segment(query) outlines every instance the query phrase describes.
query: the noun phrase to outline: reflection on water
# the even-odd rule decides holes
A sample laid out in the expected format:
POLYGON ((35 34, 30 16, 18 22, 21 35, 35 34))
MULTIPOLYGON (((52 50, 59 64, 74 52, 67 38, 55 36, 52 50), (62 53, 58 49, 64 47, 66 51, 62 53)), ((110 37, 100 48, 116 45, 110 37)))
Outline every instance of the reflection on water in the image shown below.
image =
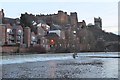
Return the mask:
POLYGON ((55 76, 56 68, 57 66, 55 61, 50 61, 49 64, 50 66, 48 74, 50 74, 51 78, 54 78, 55 76))

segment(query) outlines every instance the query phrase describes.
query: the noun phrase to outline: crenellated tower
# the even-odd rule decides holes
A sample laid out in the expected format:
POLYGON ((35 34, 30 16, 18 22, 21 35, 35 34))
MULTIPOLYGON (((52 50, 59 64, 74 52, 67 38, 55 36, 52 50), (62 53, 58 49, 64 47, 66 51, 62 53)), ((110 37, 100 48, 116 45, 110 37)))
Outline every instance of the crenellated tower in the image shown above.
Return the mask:
POLYGON ((102 29, 102 20, 99 16, 99 18, 94 18, 94 25, 99 28, 102 29))
POLYGON ((57 21, 60 25, 64 25, 68 23, 68 19, 67 12, 62 12, 64 11, 59 10, 57 16, 58 16, 57 19, 58 17, 57 21))
POLYGON ((75 12, 71 12, 70 15, 70 24, 74 27, 76 27, 78 22, 77 13, 75 12))

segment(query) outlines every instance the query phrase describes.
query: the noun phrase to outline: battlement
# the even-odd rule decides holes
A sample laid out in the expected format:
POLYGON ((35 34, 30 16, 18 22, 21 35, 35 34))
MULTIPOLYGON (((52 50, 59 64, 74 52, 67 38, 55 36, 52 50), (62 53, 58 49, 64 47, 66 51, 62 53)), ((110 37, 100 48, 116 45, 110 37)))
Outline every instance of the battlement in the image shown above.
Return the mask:
POLYGON ((48 23, 48 25, 53 23, 56 24, 65 26, 65 25, 69 24, 77 26, 78 18, 77 17, 77 13, 75 12, 71 12, 70 15, 66 14, 68 13, 61 10, 59 10, 57 14, 53 14, 41 15, 37 15, 37 17, 38 17, 47 23, 48 23))
POLYGON ((98 18, 94 18, 94 24, 97 28, 98 27, 102 29, 102 20, 99 16, 98 18))
POLYGON ((75 12, 70 12, 70 15, 73 16, 77 16, 77 13, 75 12))
POLYGON ((70 15, 70 24, 75 27, 77 26, 78 20, 77 13, 75 12, 71 12, 70 15))
POLYGON ((63 13, 64 13, 61 9, 60 11, 59 9, 58 14, 63 13))

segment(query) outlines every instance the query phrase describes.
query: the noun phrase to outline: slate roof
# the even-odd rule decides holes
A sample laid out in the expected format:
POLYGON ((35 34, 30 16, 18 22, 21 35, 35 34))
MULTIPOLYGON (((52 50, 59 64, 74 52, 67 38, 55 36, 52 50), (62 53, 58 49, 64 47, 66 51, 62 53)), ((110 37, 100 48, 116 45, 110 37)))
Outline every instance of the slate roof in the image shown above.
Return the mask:
POLYGON ((61 26, 53 24, 50 28, 50 30, 61 30, 61 26))
POLYGON ((44 36, 47 37, 49 38, 50 37, 60 37, 55 33, 50 33, 44 36))

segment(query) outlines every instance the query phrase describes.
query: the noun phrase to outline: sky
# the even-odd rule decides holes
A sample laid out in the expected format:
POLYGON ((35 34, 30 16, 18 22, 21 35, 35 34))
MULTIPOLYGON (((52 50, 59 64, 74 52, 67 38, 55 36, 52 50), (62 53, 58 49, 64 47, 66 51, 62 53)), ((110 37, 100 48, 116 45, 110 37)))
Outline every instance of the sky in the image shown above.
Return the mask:
POLYGON ((19 18, 21 14, 22 13, 26 13, 24 12, 35 14, 35 15, 38 14, 53 14, 58 12, 58 10, 63 10, 63 11, 68 13, 69 15, 71 11, 72 12, 77 12, 78 17, 78 21, 80 21, 85 20, 87 24, 91 23, 94 24, 94 17, 101 17, 102 19, 103 30, 105 30, 107 32, 111 32, 117 34, 118 34, 118 0, 90 0, 92 1, 88 0, 71 0, 67 1, 63 0, 50 0, 52 1, 44 0, 40 1, 36 0, 30 0, 32 1, 25 0, 27 1, 21 0, 20 1, 14 0, 8 0, 10 1, 5 0, 1 0, 0 3, 0 8, 3 9, 4 9, 5 15, 5 17, 15 18, 19 18))

